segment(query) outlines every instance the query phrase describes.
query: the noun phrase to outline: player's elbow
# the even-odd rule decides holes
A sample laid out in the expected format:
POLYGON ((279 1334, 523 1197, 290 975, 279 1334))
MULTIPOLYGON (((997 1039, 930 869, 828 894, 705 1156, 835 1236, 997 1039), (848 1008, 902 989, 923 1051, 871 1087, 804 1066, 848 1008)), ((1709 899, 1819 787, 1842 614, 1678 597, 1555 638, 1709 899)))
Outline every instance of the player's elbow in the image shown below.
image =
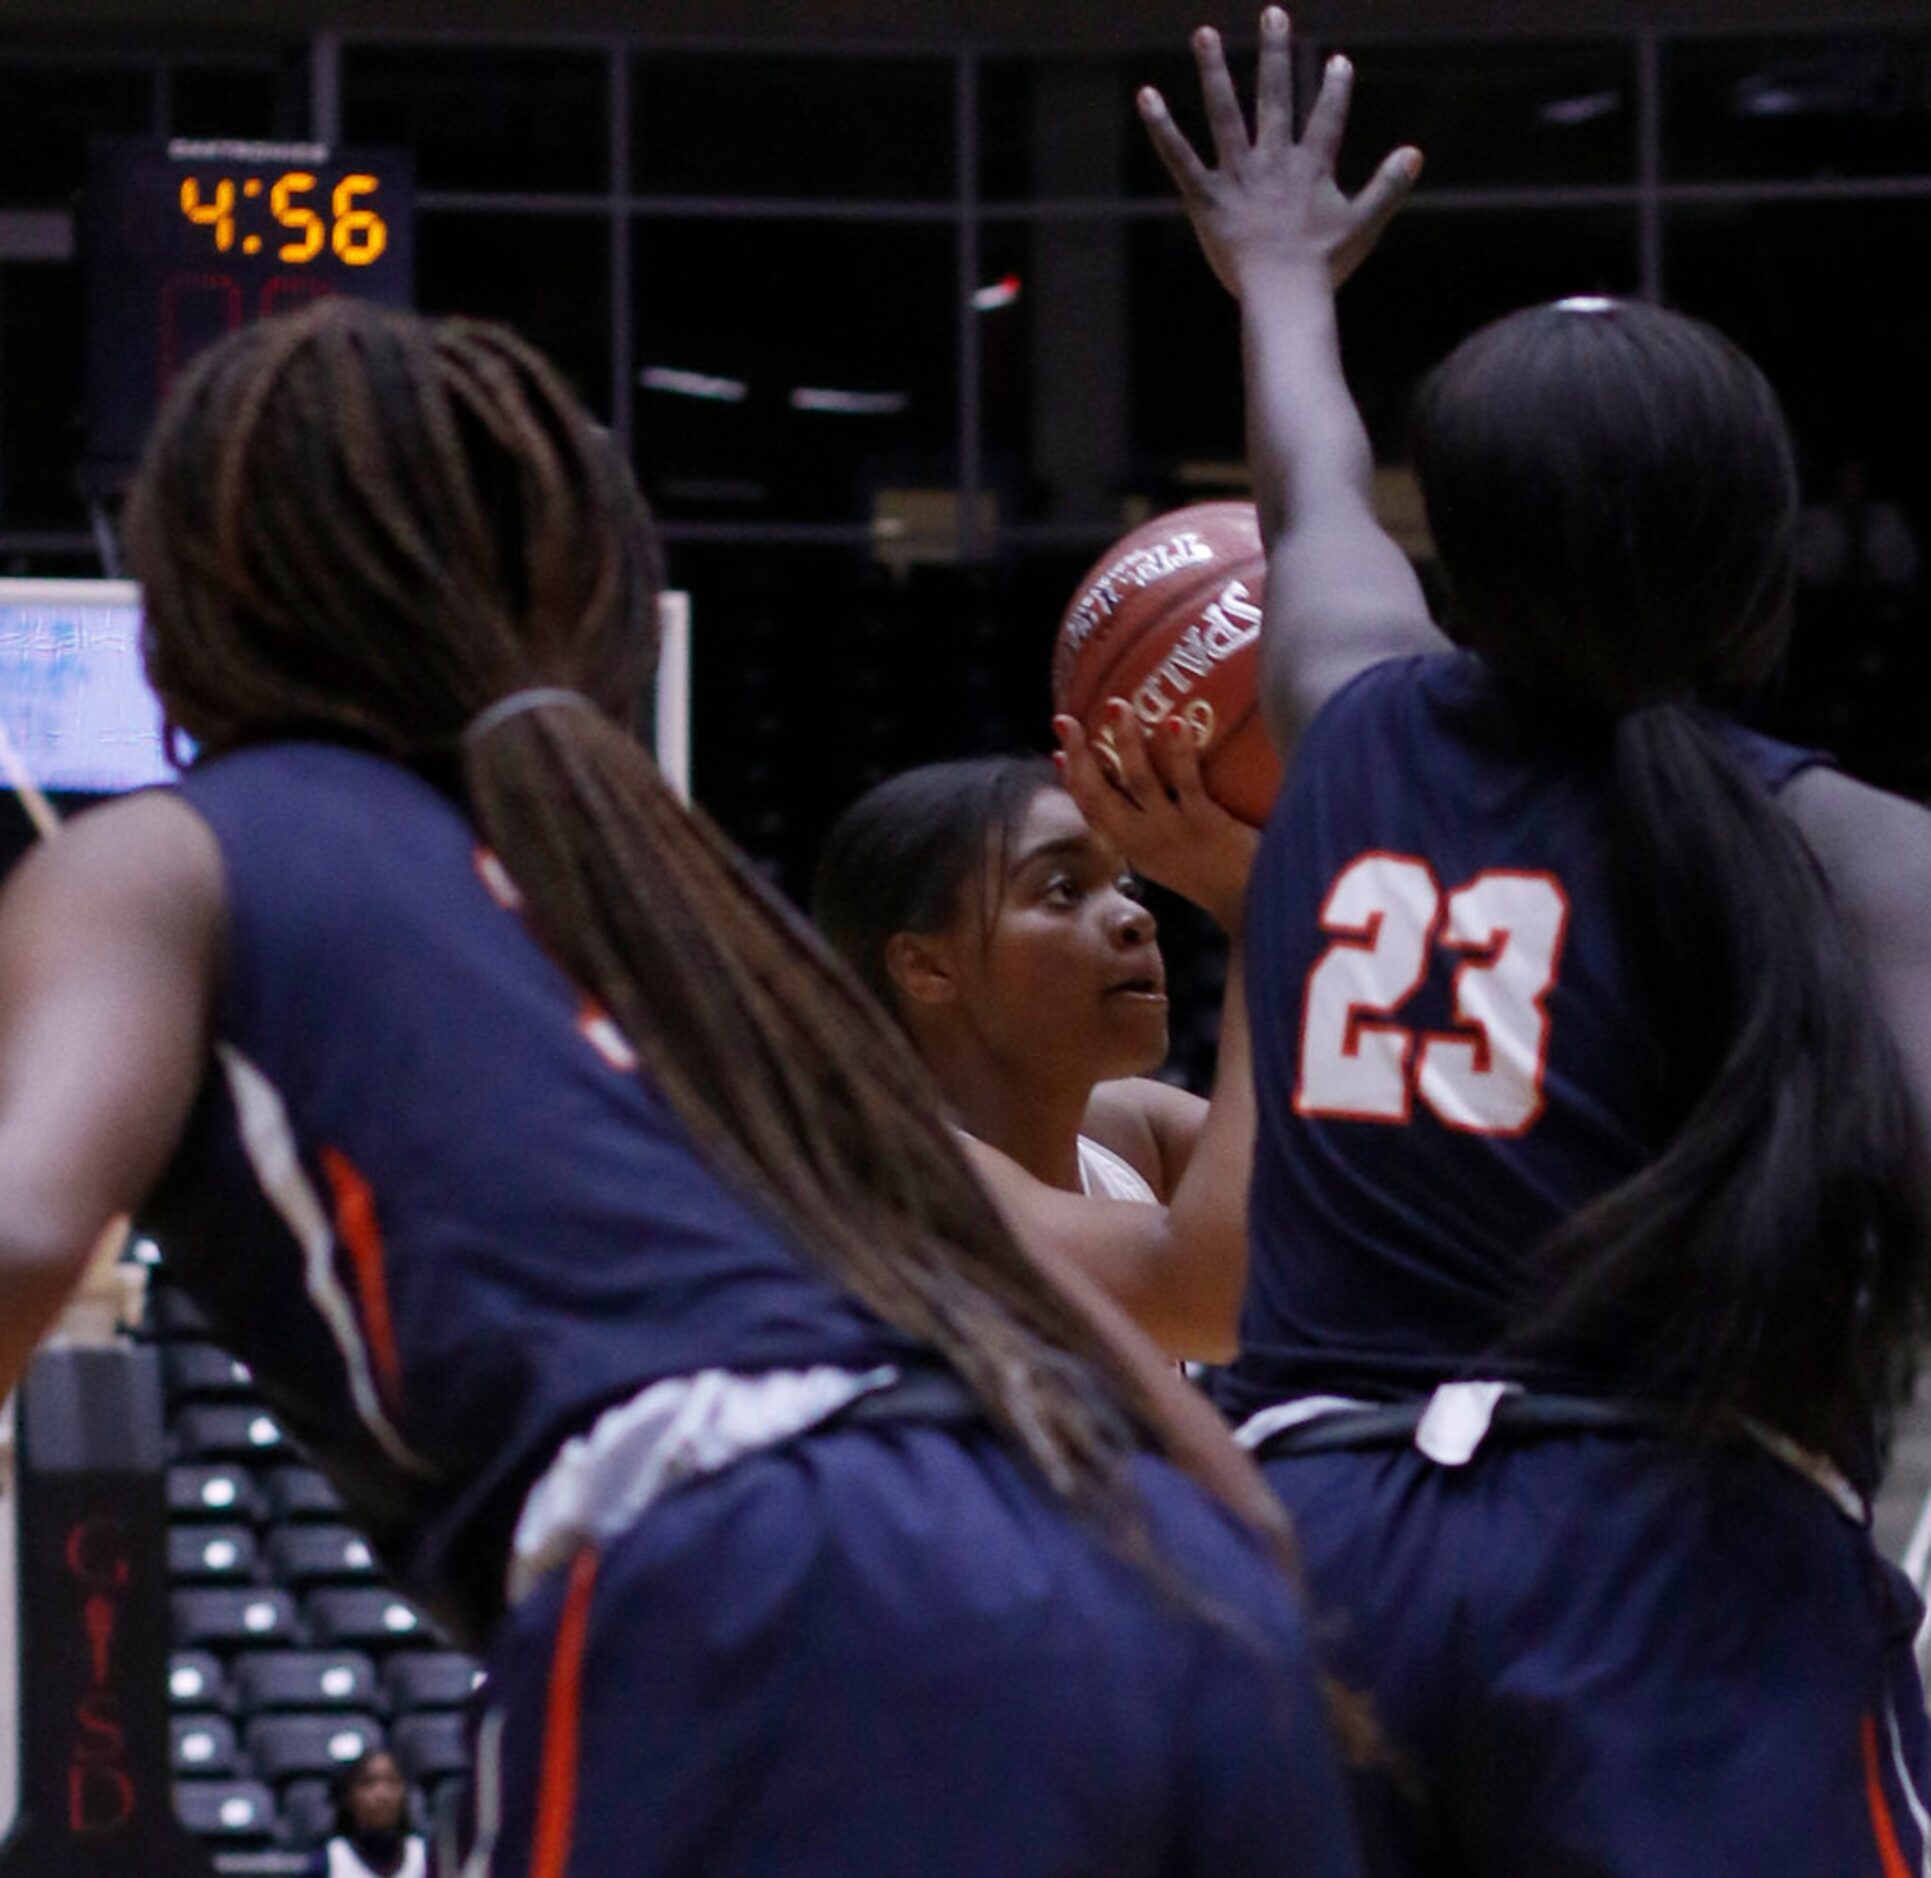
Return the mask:
POLYGON ((1237 1311, 1231 1310, 1224 1313, 1199 1316, 1183 1335, 1175 1338, 1171 1353, 1179 1360, 1217 1365, 1232 1361, 1238 1353, 1237 1311))
POLYGON ((1141 1317, 1166 1352, 1179 1360, 1216 1364, 1228 1362, 1238 1353, 1238 1325, 1245 1274, 1244 1240, 1237 1257, 1218 1247, 1206 1252, 1199 1244, 1177 1240, 1153 1288, 1157 1295, 1142 1298, 1141 1317))

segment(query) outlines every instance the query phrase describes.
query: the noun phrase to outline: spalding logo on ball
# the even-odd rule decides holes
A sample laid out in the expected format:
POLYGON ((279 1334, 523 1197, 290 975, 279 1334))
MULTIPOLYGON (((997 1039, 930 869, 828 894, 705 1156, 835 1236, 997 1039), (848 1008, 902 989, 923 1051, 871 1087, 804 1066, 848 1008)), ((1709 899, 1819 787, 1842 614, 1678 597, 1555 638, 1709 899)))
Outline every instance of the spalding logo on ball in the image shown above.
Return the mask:
POLYGON ((1281 768, 1259 712, 1259 642, 1266 565, 1255 508, 1247 503, 1217 502, 1191 506, 1151 521, 1124 537, 1088 572, 1061 622, 1053 660, 1054 710, 1078 718, 1105 761, 1114 741, 1103 715, 1109 698, 1124 697, 1149 729, 1176 715, 1191 729, 1201 753, 1203 781, 1213 798, 1240 819, 1257 827, 1265 821, 1281 782, 1281 768))

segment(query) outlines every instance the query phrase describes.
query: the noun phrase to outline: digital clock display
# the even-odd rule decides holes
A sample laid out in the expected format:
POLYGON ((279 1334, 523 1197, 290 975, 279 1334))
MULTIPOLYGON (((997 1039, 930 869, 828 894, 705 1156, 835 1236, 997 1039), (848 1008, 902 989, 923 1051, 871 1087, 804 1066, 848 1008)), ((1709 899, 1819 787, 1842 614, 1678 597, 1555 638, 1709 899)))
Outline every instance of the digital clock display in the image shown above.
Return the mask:
POLYGON ((87 192, 79 225, 86 278, 88 375, 87 456, 93 473, 111 478, 132 466, 162 394, 187 361, 224 332, 338 291, 403 307, 413 299, 413 165, 404 153, 330 149, 323 145, 104 138, 90 146, 87 192))
POLYGON ((178 194, 180 212, 188 221, 210 232, 216 253, 256 256, 268 245, 281 265, 304 266, 329 253, 349 267, 371 267, 387 250, 390 230, 376 199, 382 189, 378 176, 354 171, 339 179, 327 196, 327 215, 317 211, 318 176, 310 170, 290 170, 273 177, 218 175, 210 179, 192 171, 182 178, 178 194), (239 209, 264 196, 277 233, 239 232, 239 209))

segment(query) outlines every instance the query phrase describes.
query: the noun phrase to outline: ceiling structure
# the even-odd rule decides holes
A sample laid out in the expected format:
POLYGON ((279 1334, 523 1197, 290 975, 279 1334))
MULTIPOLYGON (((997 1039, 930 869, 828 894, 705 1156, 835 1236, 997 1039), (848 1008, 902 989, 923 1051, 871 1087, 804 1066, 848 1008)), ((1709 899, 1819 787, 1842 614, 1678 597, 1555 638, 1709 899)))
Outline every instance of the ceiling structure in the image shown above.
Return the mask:
MULTIPOLYGON (((1181 35, 1204 18, 1231 30, 1250 29, 1254 7, 1213 0, 821 0, 569 0, 417 0, 135 0, 7 0, 0 8, 0 35, 47 30, 70 38, 77 27, 115 28, 136 35, 200 29, 278 36, 316 31, 501 35, 574 32, 709 42, 934 46, 972 44, 1101 48, 1156 43, 1181 35)), ((1390 35, 1444 37, 1524 33, 1545 37, 1652 27, 1670 32, 1931 26, 1931 0, 1303 0, 1293 11, 1305 26, 1333 42, 1390 35)))

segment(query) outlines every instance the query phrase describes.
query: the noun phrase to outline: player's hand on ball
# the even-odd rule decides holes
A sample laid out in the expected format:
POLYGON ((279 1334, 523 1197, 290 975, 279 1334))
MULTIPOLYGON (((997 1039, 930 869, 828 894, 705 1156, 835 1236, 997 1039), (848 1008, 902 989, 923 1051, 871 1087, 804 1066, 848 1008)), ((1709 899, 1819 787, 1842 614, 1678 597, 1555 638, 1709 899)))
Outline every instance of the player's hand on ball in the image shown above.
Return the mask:
POLYGON ((1054 760, 1067 789, 1092 827, 1110 841, 1137 872, 1205 908, 1228 932, 1237 929, 1246 886, 1260 838, 1259 831, 1236 819, 1209 796, 1203 785, 1195 736, 1176 715, 1147 728, 1124 699, 1107 703, 1105 749, 1088 736, 1076 717, 1061 714, 1052 721, 1061 747, 1054 760))
POLYGON ((1138 107, 1154 143, 1177 185, 1208 260, 1225 286, 1239 298, 1273 269, 1312 265, 1324 268, 1336 286, 1368 255, 1421 172, 1421 153, 1408 146, 1389 154, 1359 195, 1344 196, 1334 175, 1352 92, 1353 67, 1339 55, 1329 61, 1316 102, 1298 141, 1294 138, 1288 18, 1279 7, 1262 13, 1255 120, 1251 138, 1217 32, 1203 27, 1192 38, 1217 165, 1209 170, 1175 123, 1157 89, 1139 92, 1138 107))

